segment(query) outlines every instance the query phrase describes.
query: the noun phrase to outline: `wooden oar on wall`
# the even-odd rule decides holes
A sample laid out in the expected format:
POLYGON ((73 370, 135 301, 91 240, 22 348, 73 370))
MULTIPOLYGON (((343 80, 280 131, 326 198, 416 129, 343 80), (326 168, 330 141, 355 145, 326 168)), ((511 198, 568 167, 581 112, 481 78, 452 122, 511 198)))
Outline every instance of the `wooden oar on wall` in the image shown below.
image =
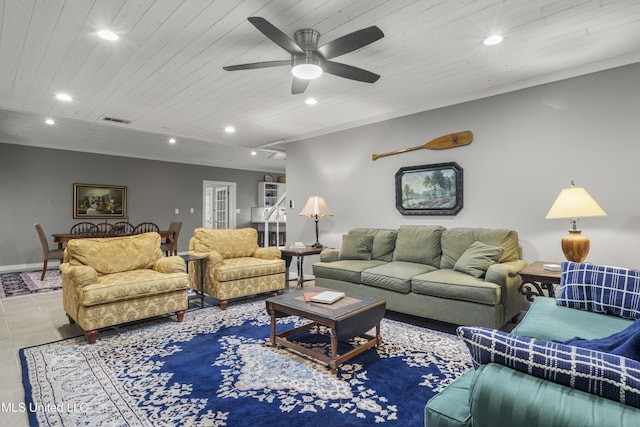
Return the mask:
POLYGON ((464 131, 447 135, 436 138, 423 145, 414 147, 407 148, 385 153, 372 155, 372 160, 375 160, 379 158, 421 149, 428 149, 439 150, 458 147, 470 144, 473 139, 473 135, 471 131, 464 131))

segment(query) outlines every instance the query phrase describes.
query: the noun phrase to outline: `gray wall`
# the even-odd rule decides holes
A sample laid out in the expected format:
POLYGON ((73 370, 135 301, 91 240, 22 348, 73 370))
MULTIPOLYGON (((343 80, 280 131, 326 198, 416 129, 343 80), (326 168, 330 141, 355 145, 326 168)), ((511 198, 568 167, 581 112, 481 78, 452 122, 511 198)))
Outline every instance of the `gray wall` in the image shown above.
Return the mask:
POLYGON ((446 227, 477 227, 514 229, 518 231, 526 260, 564 261, 559 241, 569 230, 569 220, 546 220, 545 216, 559 192, 573 180, 588 191, 607 213, 607 217, 581 219, 578 226, 592 242, 588 262, 640 268, 640 199, 636 195, 640 154, 640 63, 619 68, 427 112, 291 143, 287 147, 287 196, 296 204, 288 216, 287 241, 314 242, 314 221, 297 215, 309 195, 322 195, 336 216, 320 219, 320 243, 339 248, 342 234, 355 227, 379 227, 396 228, 403 224, 440 224, 446 227), (400 167, 431 164, 456 161, 464 170, 464 207, 458 215, 449 217, 403 216, 395 208, 395 174, 400 167), (420 145, 436 137, 461 130, 471 130, 476 138, 471 145, 442 151, 420 150, 372 161, 371 155, 420 145))
POLYGON ((19 269, 42 264, 42 255, 33 224, 39 221, 47 234, 67 232, 74 223, 82 221, 73 219, 73 183, 120 185, 127 186, 128 214, 130 223, 136 224, 145 221, 155 222, 162 228, 166 229, 171 221, 182 221, 183 225, 178 250, 183 252, 188 250, 188 241, 194 229, 202 225, 202 181, 207 180, 237 182, 237 227, 250 226, 250 208, 257 205, 257 183, 261 181, 265 173, 119 157, 31 147, 0 143, 0 230, 0 271, 19 269), (178 216, 174 212, 176 207, 180 210, 178 216), (188 213, 193 206, 195 213, 188 213))

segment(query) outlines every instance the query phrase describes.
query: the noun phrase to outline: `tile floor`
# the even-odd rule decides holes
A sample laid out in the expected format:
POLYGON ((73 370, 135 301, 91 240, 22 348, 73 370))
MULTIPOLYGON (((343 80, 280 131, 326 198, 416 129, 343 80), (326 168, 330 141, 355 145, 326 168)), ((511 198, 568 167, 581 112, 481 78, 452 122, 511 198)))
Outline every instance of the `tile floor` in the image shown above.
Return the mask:
POLYGON ((20 405, 24 403, 24 389, 22 383, 20 359, 18 355, 19 349, 75 336, 82 335, 83 331, 76 325, 70 325, 62 307, 62 290, 43 293, 13 297, 0 300, 0 376, 1 380, 0 393, 0 425, 16 427, 29 426, 27 412, 21 411, 20 405))
MULTIPOLYGON (((0 426, 25 427, 29 426, 27 413, 20 410, 20 405, 24 404, 24 389, 22 383, 19 349, 72 337, 83 335, 81 328, 70 324, 62 308, 62 290, 44 293, 0 299, 0 426)), ((388 311, 384 317, 450 333, 455 333, 455 325, 425 319, 388 311)), ((513 328, 514 324, 507 324, 502 329, 508 331, 513 328)), ((216 302, 207 298, 205 302, 205 306, 216 302)), ((305 287, 314 285, 306 282, 305 287)), ((293 289, 296 282, 290 282, 293 289)))

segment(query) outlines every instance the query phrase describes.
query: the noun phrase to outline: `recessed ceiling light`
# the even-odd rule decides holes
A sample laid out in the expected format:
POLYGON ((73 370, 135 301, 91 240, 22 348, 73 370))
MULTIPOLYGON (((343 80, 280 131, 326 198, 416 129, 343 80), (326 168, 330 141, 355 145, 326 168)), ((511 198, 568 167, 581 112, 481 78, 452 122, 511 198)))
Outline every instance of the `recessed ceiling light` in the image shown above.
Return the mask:
POLYGON ((57 99, 63 101, 71 101, 73 98, 69 95, 65 93, 59 93, 55 95, 57 99))
POLYGON ((501 43, 503 41, 503 37, 500 35, 495 34, 497 35, 492 35, 486 38, 483 43, 488 46, 496 45, 501 43))
POLYGON ((98 36, 106 40, 113 41, 115 41, 119 39, 118 35, 109 30, 101 30, 97 32, 98 36))
POLYGON ((224 129, 226 133, 234 133, 236 131, 235 127, 231 126, 226 126, 225 129, 224 129))
POLYGON ((305 104, 310 105, 316 105, 318 101, 314 98, 308 98, 305 100, 305 104))
POLYGON ((170 138, 169 141, 169 143, 174 144, 176 143, 176 139, 174 138, 170 138))
POLYGON ((255 151, 251 151, 251 156, 256 156, 257 154, 257 152, 255 151))
POLYGON ((55 123, 55 121, 53 119, 49 118, 45 120, 45 123, 49 125, 54 125, 55 123))

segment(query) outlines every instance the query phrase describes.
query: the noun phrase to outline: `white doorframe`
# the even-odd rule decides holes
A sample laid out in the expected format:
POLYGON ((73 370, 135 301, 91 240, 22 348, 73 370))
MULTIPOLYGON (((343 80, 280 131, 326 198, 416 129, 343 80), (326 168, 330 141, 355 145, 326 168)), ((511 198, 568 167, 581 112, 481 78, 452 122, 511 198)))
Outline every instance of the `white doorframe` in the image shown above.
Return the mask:
POLYGON ((203 198, 202 202, 203 210, 202 227, 207 228, 212 228, 216 227, 216 205, 218 201, 216 199, 217 189, 224 187, 228 189, 227 205, 228 219, 228 228, 232 229, 236 228, 236 182, 227 182, 203 180, 203 198))

